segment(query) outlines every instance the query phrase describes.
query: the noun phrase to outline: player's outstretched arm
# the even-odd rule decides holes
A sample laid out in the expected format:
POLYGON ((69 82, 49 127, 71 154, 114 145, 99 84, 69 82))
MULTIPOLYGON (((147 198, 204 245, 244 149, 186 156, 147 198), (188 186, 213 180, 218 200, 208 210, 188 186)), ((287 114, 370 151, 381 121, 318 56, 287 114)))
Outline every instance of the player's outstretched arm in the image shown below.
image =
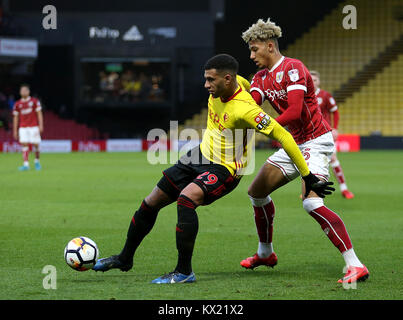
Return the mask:
POLYGON ((328 182, 322 181, 310 172, 305 160, 295 141, 289 132, 276 122, 274 122, 273 130, 271 132, 269 136, 274 139, 281 143, 284 149, 289 156, 297 167, 305 183, 305 198, 312 191, 316 193, 319 197, 323 198, 327 195, 330 195, 335 189, 329 185, 333 185, 333 182, 328 182))

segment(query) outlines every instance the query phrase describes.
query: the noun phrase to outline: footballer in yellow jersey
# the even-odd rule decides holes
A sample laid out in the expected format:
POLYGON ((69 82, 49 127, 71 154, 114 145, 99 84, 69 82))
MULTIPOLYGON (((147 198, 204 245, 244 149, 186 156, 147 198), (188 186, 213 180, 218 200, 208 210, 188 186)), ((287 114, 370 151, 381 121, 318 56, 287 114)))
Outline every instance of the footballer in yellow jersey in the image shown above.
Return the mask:
POLYGON ((152 283, 165 284, 194 282, 196 278, 192 268, 191 261, 195 242, 198 231, 198 220, 196 208, 201 205, 207 205, 231 192, 239 183, 241 176, 238 172, 237 158, 229 152, 230 157, 225 157, 225 150, 233 150, 244 144, 235 140, 235 144, 225 139, 229 136, 228 132, 238 129, 244 130, 251 129, 257 130, 281 142, 296 164, 307 183, 307 189, 322 193, 327 191, 327 184, 321 184, 317 178, 310 173, 299 149, 289 133, 261 110, 254 102, 247 90, 247 81, 237 76, 238 64, 234 57, 224 54, 209 59, 205 66, 205 88, 210 92, 209 105, 209 113, 206 130, 201 144, 180 158, 176 164, 163 171, 163 176, 149 195, 145 198, 133 217, 130 224, 125 245, 120 254, 98 260, 93 269, 97 271, 107 271, 113 268, 117 268, 123 271, 128 271, 132 267, 134 254, 143 239, 152 229, 160 209, 173 202, 177 203, 176 245, 178 252, 178 260, 175 269, 170 273, 153 280, 152 283))
MULTIPOLYGON (((303 177, 309 174, 309 170, 301 153, 290 134, 260 108, 256 103, 248 91, 250 86, 247 80, 237 74, 236 79, 237 87, 234 94, 226 99, 219 97, 215 97, 211 94, 208 101, 208 110, 207 127, 204 133, 200 148, 203 156, 213 162, 218 163, 224 166, 234 175, 239 175, 252 172, 244 170, 247 166, 253 155, 252 151, 253 147, 255 130, 267 136, 280 142, 293 160, 303 177)), ((208 69, 206 83, 213 72, 208 69)))

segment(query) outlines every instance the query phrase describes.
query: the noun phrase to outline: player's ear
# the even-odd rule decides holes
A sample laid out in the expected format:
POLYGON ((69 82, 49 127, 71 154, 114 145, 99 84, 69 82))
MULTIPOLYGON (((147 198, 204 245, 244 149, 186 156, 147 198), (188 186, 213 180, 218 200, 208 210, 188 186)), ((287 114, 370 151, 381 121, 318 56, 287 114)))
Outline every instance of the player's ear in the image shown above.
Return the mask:
POLYGON ((231 73, 226 73, 224 77, 225 82, 228 86, 230 84, 233 79, 233 75, 229 74, 231 73))

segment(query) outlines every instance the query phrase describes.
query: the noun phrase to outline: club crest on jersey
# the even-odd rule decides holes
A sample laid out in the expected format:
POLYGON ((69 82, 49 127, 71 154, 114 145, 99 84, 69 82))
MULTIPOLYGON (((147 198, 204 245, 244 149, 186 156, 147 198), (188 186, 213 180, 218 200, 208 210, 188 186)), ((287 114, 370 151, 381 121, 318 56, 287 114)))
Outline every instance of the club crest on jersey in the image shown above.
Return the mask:
POLYGON ((224 113, 223 118, 224 122, 227 122, 229 120, 229 116, 228 113, 224 113))
POLYGON ((282 71, 278 72, 276 74, 276 82, 279 83, 282 81, 284 72, 282 71))
POLYGON ((288 74, 289 76, 291 81, 294 82, 298 81, 299 77, 299 71, 297 69, 293 69, 289 71, 288 70, 288 74))

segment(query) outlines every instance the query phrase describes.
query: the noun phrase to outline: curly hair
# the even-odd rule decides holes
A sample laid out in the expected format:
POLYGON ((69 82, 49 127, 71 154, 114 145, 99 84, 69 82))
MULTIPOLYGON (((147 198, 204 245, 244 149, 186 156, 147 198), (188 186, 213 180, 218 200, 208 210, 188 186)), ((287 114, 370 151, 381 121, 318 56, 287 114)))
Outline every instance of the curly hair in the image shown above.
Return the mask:
POLYGON ((281 28, 274 23, 270 21, 270 17, 266 22, 262 19, 260 19, 254 24, 250 27, 244 32, 242 33, 242 37, 245 42, 248 43, 255 40, 265 41, 267 40, 281 38, 282 34, 281 28))

